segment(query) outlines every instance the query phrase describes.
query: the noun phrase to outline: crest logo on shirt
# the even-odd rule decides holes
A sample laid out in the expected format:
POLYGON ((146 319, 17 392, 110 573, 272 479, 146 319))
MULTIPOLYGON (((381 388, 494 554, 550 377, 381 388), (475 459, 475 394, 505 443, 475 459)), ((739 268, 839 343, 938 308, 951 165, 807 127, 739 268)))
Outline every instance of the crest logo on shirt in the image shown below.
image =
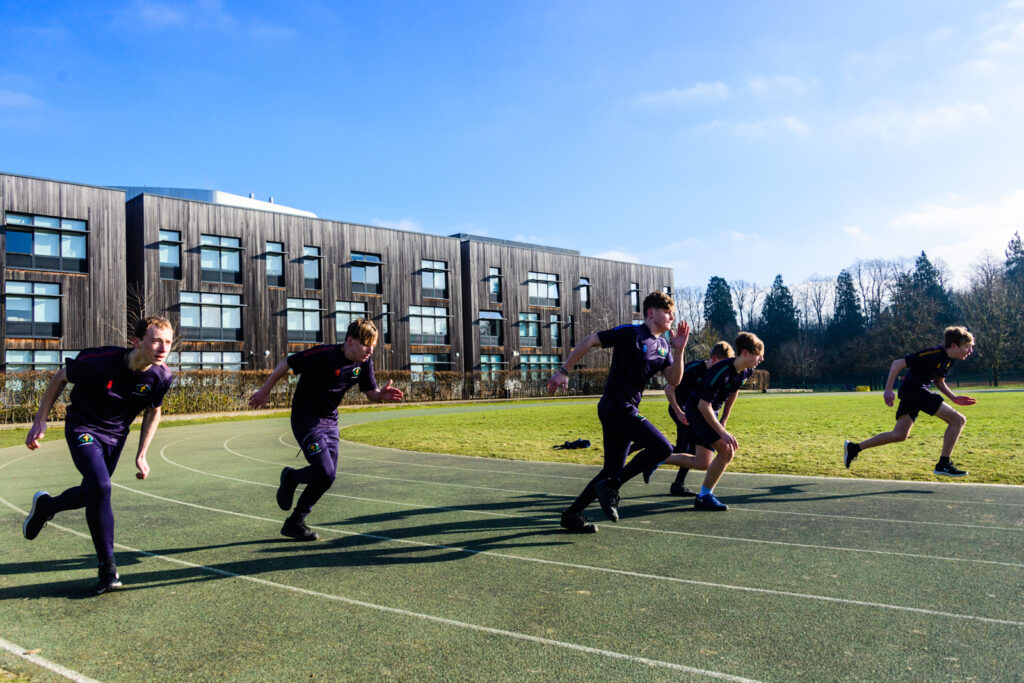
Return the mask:
POLYGON ((361 369, 360 367, 356 367, 353 371, 352 376, 353 378, 357 378, 360 375, 361 369))
POLYGON ((77 443, 82 445, 89 444, 93 442, 93 437, 89 434, 83 433, 78 435, 77 439, 77 443))
POLYGON ((320 447, 319 443, 314 442, 308 447, 308 451, 310 454, 314 454, 319 452, 320 451, 320 447))
POLYGON ((136 395, 146 396, 150 392, 152 388, 150 385, 142 383, 135 386, 133 393, 136 395))
POLYGON ((642 350, 645 354, 648 350, 648 347, 646 343, 645 342, 642 346, 642 350))
POLYGON ((664 357, 667 355, 667 349, 663 348, 659 348, 658 351, 659 356, 664 357))

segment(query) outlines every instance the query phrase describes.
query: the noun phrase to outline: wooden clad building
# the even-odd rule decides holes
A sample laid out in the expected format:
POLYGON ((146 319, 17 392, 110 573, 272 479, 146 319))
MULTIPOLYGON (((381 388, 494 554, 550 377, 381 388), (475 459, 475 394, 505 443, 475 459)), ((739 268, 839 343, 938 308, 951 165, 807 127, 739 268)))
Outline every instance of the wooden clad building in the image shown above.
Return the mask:
POLYGON ((106 188, 0 173, 0 217, 3 221, 0 237, 0 264, 4 313, 0 322, 0 361, 6 371, 54 369, 83 348, 104 345, 124 345, 128 337, 126 318, 126 254, 124 246, 125 205, 123 191, 106 188))
POLYGON ((373 361, 383 369, 462 370, 462 341, 461 320, 459 240, 450 238, 142 193, 128 202, 126 210, 130 303, 138 308, 168 315, 178 327, 179 355, 173 360, 184 368, 271 369, 285 355, 317 343, 343 342, 348 323, 357 316, 373 320, 382 334, 373 361))

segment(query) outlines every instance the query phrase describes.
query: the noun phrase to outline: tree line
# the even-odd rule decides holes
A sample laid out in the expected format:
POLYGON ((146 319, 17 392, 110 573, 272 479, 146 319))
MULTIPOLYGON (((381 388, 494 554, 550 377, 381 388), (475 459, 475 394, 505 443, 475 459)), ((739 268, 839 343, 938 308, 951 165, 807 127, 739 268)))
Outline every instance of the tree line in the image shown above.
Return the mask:
POLYGON ((984 374, 994 386, 1006 379, 1024 377, 1024 246, 1018 231, 1010 240, 1002 258, 987 251, 971 268, 966 285, 952 286, 948 267, 939 260, 930 260, 924 250, 915 258, 858 260, 833 278, 816 274, 790 288, 778 274, 769 288, 746 281, 711 277, 706 287, 685 287, 675 293, 680 319, 688 321, 694 331, 687 356, 705 357, 717 339, 732 340, 738 330, 754 331, 765 342, 766 358, 761 367, 771 372, 773 386, 876 384, 884 379, 891 360, 926 347, 942 344, 942 330, 949 325, 964 325, 976 336, 976 350, 960 373, 984 374))

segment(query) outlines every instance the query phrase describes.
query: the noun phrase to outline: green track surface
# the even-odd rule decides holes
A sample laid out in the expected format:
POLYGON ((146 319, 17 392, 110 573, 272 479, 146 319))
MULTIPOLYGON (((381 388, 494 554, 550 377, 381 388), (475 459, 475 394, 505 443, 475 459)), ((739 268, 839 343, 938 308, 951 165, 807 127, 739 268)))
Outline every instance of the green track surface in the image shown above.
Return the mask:
MULTIPOLYGON (((0 449, 0 551, 0 637, 91 678, 102 680, 294 680, 311 678, 375 680, 705 680, 713 674, 764 680, 1019 680, 1024 665, 1024 488, 1013 487, 727 473, 717 492, 732 508, 725 514, 699 513, 666 492, 674 472, 659 471, 650 487, 634 481, 624 487, 620 524, 602 523, 597 535, 571 536, 559 530, 556 516, 596 472, 594 466, 407 452, 343 442, 339 479, 307 520, 322 535, 319 543, 297 544, 277 535, 283 515, 273 500, 280 468, 300 464, 286 418, 180 427, 159 431, 150 452, 151 479, 141 482, 133 477, 134 435, 113 480, 119 561, 124 591, 92 598, 96 563, 81 510, 60 515, 31 543, 20 537, 20 524, 35 489, 57 492, 79 481, 63 442, 48 442, 32 455, 23 447, 0 449)), ((391 411, 342 415, 343 425, 385 420, 396 428, 411 417, 391 411)), ((424 408, 412 414, 433 417, 484 410, 515 413, 528 406, 424 408)), ((18 673, 37 671, 16 657, 3 656, 3 667, 18 673)))

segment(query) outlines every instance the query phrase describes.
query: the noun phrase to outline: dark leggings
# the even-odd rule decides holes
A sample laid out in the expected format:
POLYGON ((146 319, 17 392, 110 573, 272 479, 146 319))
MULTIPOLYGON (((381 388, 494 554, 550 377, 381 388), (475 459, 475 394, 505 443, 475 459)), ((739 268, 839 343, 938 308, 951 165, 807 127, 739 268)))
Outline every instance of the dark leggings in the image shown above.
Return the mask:
POLYGON ((67 432, 65 434, 74 464, 83 477, 82 484, 66 490, 51 500, 46 513, 52 514, 84 507, 87 522, 98 558, 102 563, 113 558, 114 519, 111 504, 111 478, 125 442, 107 444, 88 434, 67 432))
POLYGON ((302 434, 293 428, 293 432, 309 465, 290 473, 288 484, 306 484, 292 514, 293 519, 303 520, 317 502, 332 485, 336 477, 339 442, 337 426, 332 429, 319 429, 302 434))
POLYGON ((639 414, 635 407, 623 408, 608 408, 599 403, 598 414, 601 421, 604 446, 604 464, 602 469, 588 484, 569 508, 573 512, 581 513, 597 497, 593 485, 598 481, 608 478, 615 489, 644 470, 662 462, 672 454, 672 446, 660 430, 639 414), (632 443, 641 448, 627 465, 626 460, 632 443))

